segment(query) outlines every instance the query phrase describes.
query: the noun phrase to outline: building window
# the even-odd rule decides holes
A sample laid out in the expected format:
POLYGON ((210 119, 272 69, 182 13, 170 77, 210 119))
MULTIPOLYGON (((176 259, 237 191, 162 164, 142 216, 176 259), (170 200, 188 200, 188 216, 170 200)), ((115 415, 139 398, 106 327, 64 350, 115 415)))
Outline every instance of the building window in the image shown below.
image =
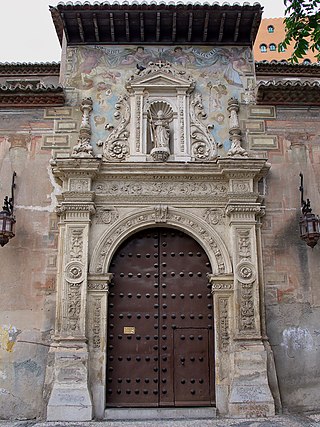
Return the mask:
POLYGON ((271 51, 276 51, 276 45, 273 43, 269 45, 270 52, 271 51))
POLYGON ((265 44, 261 44, 260 47, 260 51, 263 53, 267 52, 267 46, 265 44))
POLYGON ((278 46, 280 52, 285 52, 285 48, 280 44, 278 46))
POLYGON ((267 31, 270 33, 274 33, 274 26, 270 25, 267 27, 267 31))
POLYGON ((304 59, 303 63, 304 65, 309 64, 311 64, 311 60, 309 59, 304 59))

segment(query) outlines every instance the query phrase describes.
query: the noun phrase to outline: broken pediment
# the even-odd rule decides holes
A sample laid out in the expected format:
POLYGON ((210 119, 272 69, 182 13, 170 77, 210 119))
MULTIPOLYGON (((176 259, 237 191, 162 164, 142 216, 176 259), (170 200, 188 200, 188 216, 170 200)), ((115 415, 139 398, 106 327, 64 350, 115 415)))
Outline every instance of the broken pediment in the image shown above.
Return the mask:
POLYGON ((126 84, 126 88, 130 91, 140 89, 156 90, 158 88, 171 88, 175 90, 180 89, 185 89, 189 93, 193 91, 195 87, 195 81, 192 76, 181 70, 177 69, 168 63, 159 62, 157 63, 150 63, 147 68, 142 67, 133 75, 129 78, 126 84))

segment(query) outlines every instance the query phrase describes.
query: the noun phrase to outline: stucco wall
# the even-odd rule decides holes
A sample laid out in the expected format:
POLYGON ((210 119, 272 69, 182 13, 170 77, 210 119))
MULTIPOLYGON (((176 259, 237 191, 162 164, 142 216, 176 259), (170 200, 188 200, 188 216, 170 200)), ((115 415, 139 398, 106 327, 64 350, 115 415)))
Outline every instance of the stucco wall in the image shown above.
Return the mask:
POLYGON ((320 139, 320 110, 316 108, 298 108, 282 107, 276 109, 276 119, 266 120, 266 132, 277 137, 278 147, 268 152, 269 160, 272 166, 266 181, 266 215, 263 221, 263 251, 267 323, 267 330, 274 353, 282 401, 285 408, 292 411, 317 409, 320 396, 319 380, 320 362, 318 355, 319 349, 319 306, 320 302, 319 281, 320 268, 319 261, 319 244, 312 249, 299 238, 300 195, 299 188, 300 183, 299 172, 304 174, 305 199, 310 198, 314 214, 320 212, 320 198, 319 189, 320 167, 319 145, 320 139))
POLYGON ((0 111, 1 130, 0 135, 0 197, 2 202, 4 195, 10 195, 12 172, 17 172, 15 197, 16 235, 8 244, 1 249, 1 263, 0 286, 1 291, 0 308, 0 418, 32 418, 39 417, 43 410, 42 392, 46 369, 48 351, 54 324, 55 298, 55 285, 57 240, 57 220, 54 210, 56 202, 54 194, 56 190, 49 164, 50 151, 42 149, 42 133, 51 128, 53 124, 44 120, 44 110, 21 111, 0 111))

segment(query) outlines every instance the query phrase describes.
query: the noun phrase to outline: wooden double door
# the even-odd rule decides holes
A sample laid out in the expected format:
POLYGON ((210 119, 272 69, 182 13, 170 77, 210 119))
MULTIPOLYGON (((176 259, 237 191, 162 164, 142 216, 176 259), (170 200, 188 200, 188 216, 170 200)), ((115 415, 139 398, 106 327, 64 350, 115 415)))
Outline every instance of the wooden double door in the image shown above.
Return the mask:
POLYGON ((214 350, 212 297, 206 275, 211 269, 207 255, 199 244, 189 236, 177 230, 165 228, 156 228, 142 231, 132 236, 123 243, 114 256, 110 270, 114 275, 108 299, 107 378, 107 407, 161 407, 184 406, 207 406, 214 405, 214 350))

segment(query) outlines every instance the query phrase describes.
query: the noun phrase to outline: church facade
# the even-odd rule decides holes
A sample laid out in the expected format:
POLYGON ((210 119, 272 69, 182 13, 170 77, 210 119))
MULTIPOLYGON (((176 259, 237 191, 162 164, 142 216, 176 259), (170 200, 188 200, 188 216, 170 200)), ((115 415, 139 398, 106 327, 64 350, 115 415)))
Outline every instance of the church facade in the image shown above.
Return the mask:
POLYGON ((16 175, 14 193, 15 237, 1 249, 3 269, 2 288, 0 368, 3 382, 0 404, 0 418, 45 418, 51 421, 77 421, 107 418, 115 408, 148 409, 205 408, 226 417, 272 416, 277 410, 316 410, 319 391, 315 373, 317 366, 317 246, 311 251, 299 238, 298 228, 300 207, 299 172, 304 173, 308 196, 316 206, 319 198, 317 183, 319 127, 318 67, 254 63, 251 48, 262 16, 261 6, 155 5, 59 5, 50 9, 62 48, 62 64, 5 64, 1 66, 0 113, 1 124, 0 145, 1 193, 8 194, 13 171, 16 175))

